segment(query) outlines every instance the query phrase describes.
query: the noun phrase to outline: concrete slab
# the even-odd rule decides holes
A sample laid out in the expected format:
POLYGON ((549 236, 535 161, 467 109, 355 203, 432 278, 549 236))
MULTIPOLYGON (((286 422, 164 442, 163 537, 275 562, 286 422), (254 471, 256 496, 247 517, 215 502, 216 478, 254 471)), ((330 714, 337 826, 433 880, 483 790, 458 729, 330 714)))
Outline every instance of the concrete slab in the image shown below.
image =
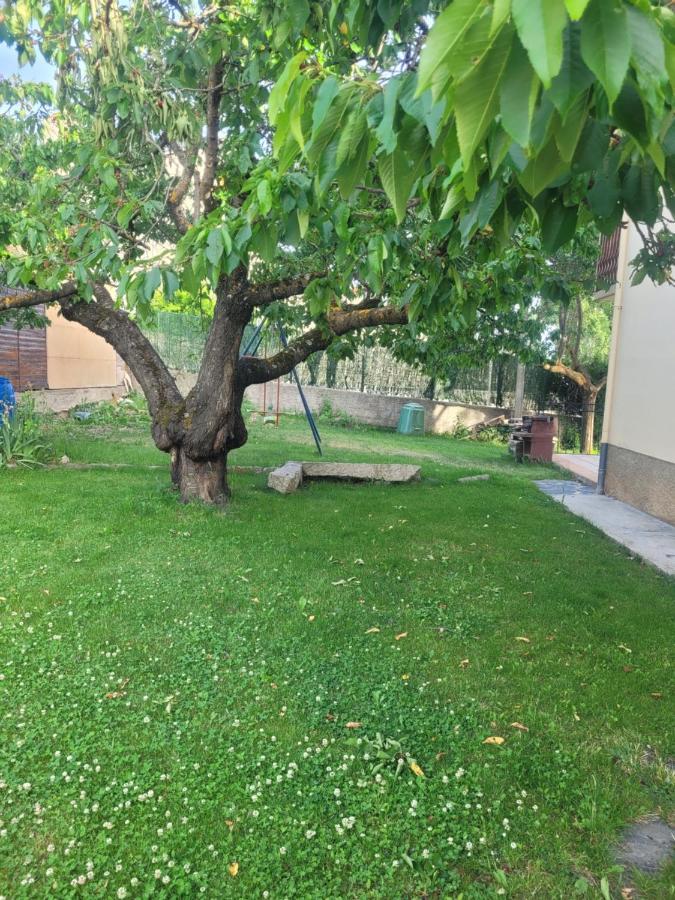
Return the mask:
POLYGON ((404 483, 420 479, 421 466, 406 464, 343 463, 321 462, 302 462, 303 478, 312 479, 329 479, 355 481, 381 481, 393 483, 404 483))
POLYGON ((675 527, 612 497, 596 494, 594 488, 577 482, 553 480, 534 482, 540 489, 554 500, 561 503, 574 513, 590 522, 614 540, 668 575, 675 575, 675 527))
POLYGON ((303 469, 302 464, 290 461, 270 472, 268 479, 268 487, 282 494, 287 494, 295 491, 301 486, 303 478, 303 469))
POLYGON ((569 472, 587 484, 596 485, 598 480, 599 455, 579 454, 553 454, 553 463, 559 467, 569 472))

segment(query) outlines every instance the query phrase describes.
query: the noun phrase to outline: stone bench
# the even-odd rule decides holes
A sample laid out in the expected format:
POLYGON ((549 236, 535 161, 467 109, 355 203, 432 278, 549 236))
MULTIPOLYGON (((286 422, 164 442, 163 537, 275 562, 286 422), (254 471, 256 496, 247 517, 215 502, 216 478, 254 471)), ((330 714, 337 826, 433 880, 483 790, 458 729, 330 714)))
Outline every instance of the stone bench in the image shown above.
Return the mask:
POLYGON ((345 481, 364 481, 368 482, 379 481, 389 483, 404 483, 420 480, 421 466, 405 464, 314 462, 289 462, 271 472, 268 478, 268 487, 283 493, 289 493, 301 486, 303 480, 323 479, 345 481))

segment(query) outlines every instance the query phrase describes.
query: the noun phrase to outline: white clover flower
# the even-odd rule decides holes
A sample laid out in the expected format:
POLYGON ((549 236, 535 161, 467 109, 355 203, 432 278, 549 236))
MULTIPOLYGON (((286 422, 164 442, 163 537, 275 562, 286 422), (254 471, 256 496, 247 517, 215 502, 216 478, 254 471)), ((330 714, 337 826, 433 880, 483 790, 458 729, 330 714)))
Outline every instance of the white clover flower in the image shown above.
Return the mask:
POLYGON ((517 847, 517 843, 512 841, 510 844, 511 849, 516 849, 517 847))
POLYGON ((316 830, 309 829, 305 832, 305 836, 308 840, 313 838, 316 834, 316 830))
POLYGON ((429 850, 425 848, 425 849, 422 850, 422 856, 424 859, 428 859, 430 856, 431 855, 429 850))
POLYGON ((118 888, 116 896, 121 900, 122 900, 127 897, 127 892, 126 888, 122 886, 122 887, 118 888))
POLYGON ((470 841, 466 841, 465 844, 465 848, 467 851, 471 851, 473 848, 473 843, 470 841))

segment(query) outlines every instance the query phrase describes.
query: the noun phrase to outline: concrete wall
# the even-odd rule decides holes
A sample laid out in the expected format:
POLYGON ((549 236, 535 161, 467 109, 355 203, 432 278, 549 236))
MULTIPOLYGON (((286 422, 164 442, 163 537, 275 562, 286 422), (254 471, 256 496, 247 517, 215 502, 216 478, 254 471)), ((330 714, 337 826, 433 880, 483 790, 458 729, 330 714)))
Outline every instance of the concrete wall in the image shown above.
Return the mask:
POLYGON ((34 400, 36 408, 40 411, 65 412, 83 403, 95 403, 110 400, 114 397, 121 398, 126 394, 126 388, 122 385, 109 387, 57 389, 30 391, 30 397, 34 400))
POLYGON ((629 222, 622 239, 615 299, 612 343, 602 439, 608 446, 606 492, 662 518, 673 521, 675 498, 675 342, 675 288, 669 285, 657 285, 647 279, 639 285, 632 285, 630 263, 642 246, 640 238, 633 224, 629 222))
POLYGON ((118 358, 114 349, 103 339, 77 323, 69 322, 58 314, 58 309, 51 308, 46 312, 51 324, 46 330, 48 387, 52 389, 89 388, 115 386, 119 384, 118 358))
MULTIPOLYGON (((400 397, 368 394, 359 392, 308 386, 304 390, 312 412, 318 414, 327 401, 335 411, 344 414, 363 424, 396 428, 401 408, 407 402, 421 403, 425 408, 425 424, 427 433, 447 433, 453 430, 458 421, 468 427, 503 414, 508 414, 510 410, 488 406, 478 406, 425 400, 414 397, 400 397)), ((280 408, 282 412, 303 413, 303 408, 297 387, 293 384, 282 384, 280 390, 280 408)), ((246 392, 246 399, 255 404, 258 409, 263 410, 263 385, 254 385, 246 392)), ((267 408, 276 409, 276 383, 267 384, 267 408)))

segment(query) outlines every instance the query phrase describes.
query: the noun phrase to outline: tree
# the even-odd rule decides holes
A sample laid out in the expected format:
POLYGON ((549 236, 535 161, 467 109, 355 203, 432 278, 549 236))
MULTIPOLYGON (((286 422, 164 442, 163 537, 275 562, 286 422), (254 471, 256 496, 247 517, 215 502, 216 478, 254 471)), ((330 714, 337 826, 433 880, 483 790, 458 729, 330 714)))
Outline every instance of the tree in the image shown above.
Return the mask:
POLYGON ((571 305, 560 307, 558 311, 558 324, 555 361, 544 363, 544 368, 562 376, 576 385, 580 390, 582 398, 581 453, 592 454, 594 443, 594 429, 597 398, 606 385, 609 347, 610 319, 600 303, 578 294, 571 305))
POLYGON ((548 252, 554 252, 587 218, 611 229, 626 209, 649 229, 657 225, 659 188, 671 199, 675 129, 672 123, 673 13, 643 0, 494 0, 430 2, 272 2, 245 0, 235 5, 186 0, 27 0, 5 4, 0 36, 28 60, 39 50, 57 70, 57 90, 0 81, 3 112, 0 163, 0 260, 8 283, 22 290, 0 299, 0 311, 57 302, 64 316, 108 339, 132 369, 148 398, 154 441, 172 457, 172 473, 183 498, 221 502, 227 497, 226 455, 247 440, 241 407, 245 387, 279 377, 313 353, 364 329, 429 322, 451 314, 466 321, 490 314, 500 298, 485 295, 479 312, 464 285, 461 260, 468 251, 476 264, 486 263, 507 249, 522 222, 536 223, 548 252), (210 290, 215 308, 196 386, 185 398, 136 323, 159 289, 168 302, 182 289, 193 297, 210 290), (253 316, 290 307, 297 327, 289 346, 268 359, 238 358, 242 333, 253 316))

